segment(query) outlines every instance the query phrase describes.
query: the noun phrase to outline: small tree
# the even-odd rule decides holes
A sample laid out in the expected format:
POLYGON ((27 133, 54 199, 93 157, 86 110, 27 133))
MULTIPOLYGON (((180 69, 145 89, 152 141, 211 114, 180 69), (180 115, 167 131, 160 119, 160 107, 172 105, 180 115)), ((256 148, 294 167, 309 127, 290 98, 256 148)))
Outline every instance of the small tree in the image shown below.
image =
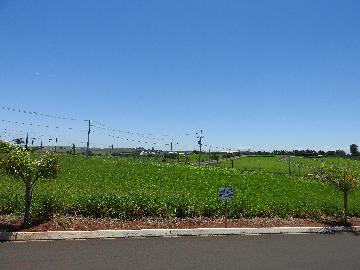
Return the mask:
POLYGON ((31 156, 30 152, 20 147, 14 146, 0 141, 0 153, 2 153, 0 164, 1 169, 9 175, 22 180, 25 187, 24 213, 23 226, 30 226, 30 219, 33 189, 39 179, 51 179, 56 177, 59 171, 59 163, 58 159, 54 154, 50 153, 43 154, 37 158, 31 156))
POLYGON ((17 138, 13 140, 14 143, 18 145, 20 145, 24 143, 25 143, 23 139, 24 138, 17 138))
POLYGON ((345 222, 347 222, 348 214, 348 193, 355 189, 355 188, 359 186, 359 179, 357 175, 353 172, 347 169, 338 168, 331 165, 322 164, 317 173, 317 175, 320 179, 329 183, 337 189, 343 193, 344 199, 344 213, 343 217, 345 222))
POLYGON ((352 156, 356 156, 359 155, 358 146, 355 144, 351 144, 350 147, 350 152, 352 156))

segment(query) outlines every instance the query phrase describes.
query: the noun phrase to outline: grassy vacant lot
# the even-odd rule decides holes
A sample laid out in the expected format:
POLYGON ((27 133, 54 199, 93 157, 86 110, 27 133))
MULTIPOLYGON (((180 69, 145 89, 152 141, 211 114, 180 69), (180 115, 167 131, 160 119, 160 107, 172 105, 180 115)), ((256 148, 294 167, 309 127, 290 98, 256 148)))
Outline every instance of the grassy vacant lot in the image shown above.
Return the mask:
POLYGON ((353 160, 340 157, 315 157, 317 158, 312 157, 308 158, 304 157, 293 157, 292 160, 293 161, 297 163, 313 167, 318 167, 322 163, 328 163, 338 167, 347 167, 360 173, 360 161, 358 160, 353 160))
MULTIPOLYGON (((261 172, 259 171, 267 172, 285 174, 289 173, 289 166, 287 161, 287 157, 281 156, 243 156, 233 160, 234 168, 243 171, 256 171, 261 172)), ((292 163, 290 167, 291 167, 291 172, 294 174, 303 176, 311 172, 310 168, 305 167, 303 163, 297 162, 296 163, 301 165, 299 171, 299 167, 294 163, 295 159, 291 158, 292 163)), ((220 166, 230 168, 232 167, 231 160, 221 162, 220 166)), ((317 163, 318 167, 321 163, 317 163)))
POLYGON ((205 153, 200 154, 202 155, 191 153, 193 154, 180 155, 180 161, 185 161, 185 160, 189 163, 196 164, 199 160, 199 158, 201 162, 206 162, 210 160, 208 159, 214 159, 215 157, 219 158, 219 159, 224 157, 224 154, 222 153, 213 154, 205 153))
MULTIPOLYGON (((259 171, 285 174, 289 172, 288 157, 286 156, 243 156, 233 160, 234 168, 244 171, 259 171)), ((360 173, 360 160, 353 160, 340 157, 297 157, 291 156, 291 165, 290 167, 292 174, 304 176, 312 172, 323 163, 331 164, 338 167, 349 168, 360 173)), ((232 167, 231 160, 220 162, 220 166, 230 168, 232 167)))
MULTIPOLYGON (((189 165, 158 163, 153 161, 129 158, 95 157, 87 159, 83 157, 61 156, 61 173, 58 179, 46 182, 39 182, 34 193, 34 215, 43 215, 55 213, 68 214, 80 214, 85 216, 126 218, 127 219, 147 216, 152 217, 192 217, 196 216, 217 217, 222 215, 223 203, 217 198, 218 188, 223 187, 234 187, 236 192, 235 198, 229 203, 230 217, 237 217, 319 217, 325 215, 340 215, 342 210, 342 196, 328 185, 305 177, 282 175, 255 170, 251 172, 219 167, 197 167, 189 165)), ((23 205, 23 187, 20 181, 0 175, 0 214, 21 213, 23 205)), ((349 195, 349 215, 360 216, 360 189, 349 195)), ((276 160, 280 168, 285 170, 286 164, 276 160)), ((258 164, 255 157, 254 169, 258 164)), ((261 164, 265 167, 266 162, 261 160, 261 164)))

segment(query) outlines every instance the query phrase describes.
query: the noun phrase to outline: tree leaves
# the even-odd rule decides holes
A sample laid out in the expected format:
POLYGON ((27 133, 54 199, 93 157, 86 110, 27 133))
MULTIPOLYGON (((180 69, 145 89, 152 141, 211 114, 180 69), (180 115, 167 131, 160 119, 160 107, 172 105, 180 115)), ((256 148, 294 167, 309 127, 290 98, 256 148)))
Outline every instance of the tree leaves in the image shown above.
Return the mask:
POLYGON ((330 183, 332 185, 338 189, 343 192, 349 192, 359 186, 359 178, 357 174, 347 168, 341 168, 330 165, 323 163, 318 170, 316 176, 323 181, 330 183))
POLYGON ((59 160, 55 154, 49 152, 38 156, 32 154, 28 151, 20 147, 14 146, 0 141, 0 150, 3 154, 0 163, 0 167, 10 176, 20 179, 26 184, 34 185, 38 179, 42 178, 47 179, 51 179, 56 177, 60 169, 59 164, 59 160))

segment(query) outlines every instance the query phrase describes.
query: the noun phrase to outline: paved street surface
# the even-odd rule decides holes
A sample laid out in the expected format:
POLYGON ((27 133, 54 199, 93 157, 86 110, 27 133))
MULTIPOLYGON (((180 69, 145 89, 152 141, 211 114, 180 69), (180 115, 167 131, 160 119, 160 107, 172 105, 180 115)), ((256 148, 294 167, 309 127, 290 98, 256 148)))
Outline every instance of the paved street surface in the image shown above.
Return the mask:
POLYGON ((205 269, 274 269, 278 270, 287 269, 360 269, 360 236, 351 233, 343 234, 328 235, 279 235, 257 236, 195 237, 169 238, 119 239, 63 241, 38 242, 0 243, 0 270, 15 269, 103 269, 205 269))

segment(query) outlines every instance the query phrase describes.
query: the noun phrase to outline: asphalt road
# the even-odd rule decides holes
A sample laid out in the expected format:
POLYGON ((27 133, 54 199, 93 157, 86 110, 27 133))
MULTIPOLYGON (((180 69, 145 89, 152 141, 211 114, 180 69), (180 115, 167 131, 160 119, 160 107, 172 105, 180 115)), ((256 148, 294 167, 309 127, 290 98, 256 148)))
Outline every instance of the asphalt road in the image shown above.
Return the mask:
POLYGON ((87 240, 38 242, 8 242, 0 243, 0 270, 15 269, 103 269, 205 269, 274 269, 278 270, 287 269, 360 269, 360 236, 350 234, 316 235, 284 235, 250 236, 204 237, 122 239, 87 240))

